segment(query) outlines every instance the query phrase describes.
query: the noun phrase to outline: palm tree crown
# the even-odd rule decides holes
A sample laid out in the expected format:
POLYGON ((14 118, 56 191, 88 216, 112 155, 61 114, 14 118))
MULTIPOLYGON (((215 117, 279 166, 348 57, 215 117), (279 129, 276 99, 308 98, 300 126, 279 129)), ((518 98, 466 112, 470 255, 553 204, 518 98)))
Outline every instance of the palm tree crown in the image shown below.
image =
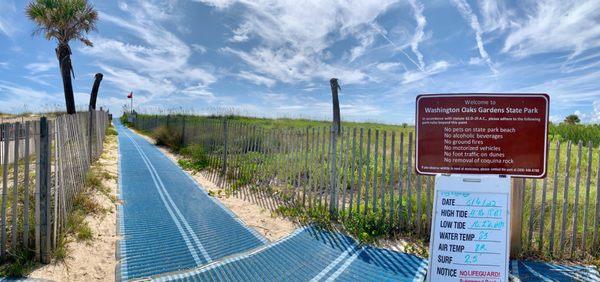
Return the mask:
POLYGON ((96 22, 99 15, 90 4, 85 0, 34 0, 26 6, 26 14, 37 26, 34 35, 43 33, 46 39, 50 40, 54 38, 58 41, 58 47, 55 49, 57 58, 59 62, 63 84, 67 113, 71 114, 75 114, 75 103, 71 78, 71 74, 74 74, 71 61, 71 50, 69 44, 70 41, 76 39, 88 46, 93 46, 92 42, 84 36, 96 28, 96 22))
POLYGON ((85 34, 96 29, 96 22, 99 15, 92 5, 88 4, 87 0, 36 0, 28 4, 26 11, 28 17, 37 24, 37 28, 33 34, 38 34, 43 33, 48 40, 53 38, 57 40, 59 44, 65 44, 74 39, 79 40, 88 46, 93 46, 92 42, 84 36, 85 34))

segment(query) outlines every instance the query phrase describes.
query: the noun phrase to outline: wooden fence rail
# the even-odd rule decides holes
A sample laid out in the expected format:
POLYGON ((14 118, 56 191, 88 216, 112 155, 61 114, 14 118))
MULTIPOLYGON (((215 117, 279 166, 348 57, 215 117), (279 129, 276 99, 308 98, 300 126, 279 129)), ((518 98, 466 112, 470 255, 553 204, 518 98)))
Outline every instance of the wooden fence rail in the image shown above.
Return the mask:
MULTIPOLYGON (((271 209, 296 209, 312 214, 321 214, 334 217, 341 222, 360 219, 384 224, 388 233, 409 232, 427 241, 429 235, 434 181, 433 177, 415 174, 413 169, 414 157, 414 132, 407 128, 396 132, 342 126, 343 130, 337 138, 332 138, 331 129, 327 127, 268 129, 242 122, 219 118, 143 115, 137 117, 134 127, 150 132, 160 127, 166 127, 181 138, 182 146, 195 146, 197 156, 203 158, 203 166, 213 179, 234 193, 253 200, 271 209)), ((551 139, 548 154, 548 176, 543 179, 513 179, 524 183, 522 216, 522 253, 555 258, 577 258, 598 255, 600 248, 599 226, 600 218, 600 150, 585 140, 574 144, 551 139)))
POLYGON ((0 124, 0 160, 0 174, 2 178, 2 186, 0 220, 0 259, 3 260, 23 252, 32 252, 39 261, 49 263, 51 253, 57 245, 57 241, 65 228, 67 216, 72 207, 74 195, 83 187, 86 174, 91 162, 100 156, 103 149, 104 134, 109 122, 107 112, 94 110, 91 114, 86 112, 73 115, 62 115, 50 120, 45 117, 31 121, 0 124), (89 123, 89 117, 93 117, 93 123, 89 123), (87 130, 89 126, 93 127, 91 131, 87 130))

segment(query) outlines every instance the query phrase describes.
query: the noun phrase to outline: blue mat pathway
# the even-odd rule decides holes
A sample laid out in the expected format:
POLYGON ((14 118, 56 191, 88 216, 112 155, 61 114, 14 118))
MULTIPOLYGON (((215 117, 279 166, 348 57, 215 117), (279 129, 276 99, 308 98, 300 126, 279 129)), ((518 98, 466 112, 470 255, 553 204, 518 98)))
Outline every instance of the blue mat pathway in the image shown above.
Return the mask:
POLYGON ((297 230, 292 234, 281 240, 263 247, 222 260, 191 271, 160 275, 152 278, 159 281, 421 281, 425 276, 427 261, 416 256, 368 246, 360 246, 353 238, 336 233, 309 226, 297 230))
POLYGON ((117 279, 124 280, 146 277, 162 273, 192 268, 209 263, 214 260, 263 245, 268 242, 265 238, 242 224, 225 208, 202 189, 183 171, 153 145, 117 122, 116 125, 119 135, 120 198, 123 202, 119 209, 119 226, 122 239, 119 243, 118 252, 120 263, 117 269, 117 279))

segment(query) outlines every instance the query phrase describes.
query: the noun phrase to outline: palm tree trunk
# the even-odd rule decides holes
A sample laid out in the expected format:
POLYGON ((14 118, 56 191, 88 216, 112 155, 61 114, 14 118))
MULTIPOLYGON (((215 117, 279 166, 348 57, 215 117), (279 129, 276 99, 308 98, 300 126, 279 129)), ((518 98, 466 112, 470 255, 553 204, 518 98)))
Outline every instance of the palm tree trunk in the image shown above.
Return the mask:
POLYGON ((76 112, 74 98, 72 83, 71 79, 72 67, 70 56, 71 54, 71 50, 68 44, 64 43, 59 43, 59 44, 55 51, 59 62, 63 84, 65 99, 66 109, 68 114, 75 114, 76 112))
POLYGON ((102 73, 98 73, 95 75, 95 79, 91 93, 89 105, 89 110, 95 110, 96 108, 96 104, 98 92, 101 80, 102 80, 103 76, 103 74, 102 73))

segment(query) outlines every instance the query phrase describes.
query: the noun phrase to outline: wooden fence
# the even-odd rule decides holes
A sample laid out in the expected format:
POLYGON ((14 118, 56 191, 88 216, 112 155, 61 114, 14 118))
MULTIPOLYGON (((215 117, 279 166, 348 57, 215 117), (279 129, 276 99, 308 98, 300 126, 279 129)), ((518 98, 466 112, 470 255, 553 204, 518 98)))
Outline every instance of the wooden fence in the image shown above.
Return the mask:
MULTIPOLYGON (((329 127, 270 129, 227 119, 178 116, 158 116, 144 115, 138 117, 134 126, 149 133, 160 127, 168 128, 171 137, 179 138, 183 146, 189 146, 181 152, 194 155, 195 163, 232 192, 254 200, 272 209, 293 208, 318 216, 326 214, 341 222, 359 219, 380 224, 388 233, 409 232, 427 241, 429 234, 432 206, 434 177, 414 174, 414 132, 408 128, 395 132, 361 128, 342 127, 341 136, 333 136, 329 127)), ((599 163, 600 150, 584 140, 574 144, 551 140, 549 148, 548 176, 543 179, 515 179, 525 190, 521 195, 523 204, 521 236, 522 254, 553 258, 576 258, 597 256, 599 249, 600 195, 598 191, 600 183, 599 163)))
POLYGON ((75 115, 61 115, 51 120, 44 117, 31 121, 0 124, 0 149, 2 186, 0 225, 0 260, 27 253, 33 253, 40 262, 48 263, 52 252, 57 245, 57 241, 65 228, 67 216, 73 204, 73 196, 83 187, 86 173, 94 159, 98 158, 102 151, 105 131, 108 124, 108 115, 105 111, 81 112, 75 115))

